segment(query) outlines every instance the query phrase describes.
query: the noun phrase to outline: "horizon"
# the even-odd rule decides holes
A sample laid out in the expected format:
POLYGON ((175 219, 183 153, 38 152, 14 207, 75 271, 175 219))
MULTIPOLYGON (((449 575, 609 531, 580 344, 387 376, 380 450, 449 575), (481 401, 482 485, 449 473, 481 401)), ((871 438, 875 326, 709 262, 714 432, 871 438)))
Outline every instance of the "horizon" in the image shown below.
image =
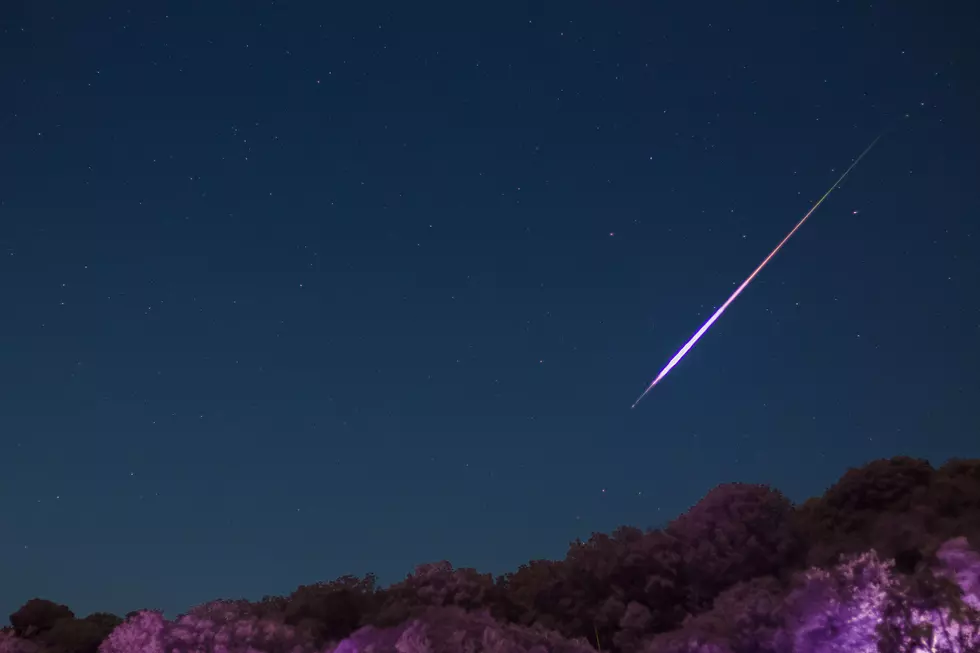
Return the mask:
MULTIPOLYGON (((287 595, 301 585, 309 585, 323 581, 331 581, 346 575, 361 577, 375 572, 368 569, 363 571, 341 571, 328 577, 305 579, 283 590, 271 591, 258 591, 248 596, 230 596, 220 595, 205 597, 187 606, 167 609, 158 605, 139 606, 123 610, 103 608, 77 610, 75 605, 64 597, 48 596, 37 596, 25 597, 3 614, 10 614, 32 598, 41 598, 67 605, 80 617, 95 613, 105 612, 122 616, 130 612, 143 609, 161 609, 167 619, 173 619, 182 614, 186 613, 195 607, 217 600, 231 600, 244 599, 250 601, 257 601, 267 596, 282 596, 287 595)), ((511 566, 498 571, 486 569, 448 559, 455 569, 472 568, 481 573, 489 573, 496 579, 503 575, 517 570, 519 566, 533 560, 561 560, 575 539, 560 545, 562 549, 551 557, 533 557, 522 560, 511 566)), ((714 488, 724 485, 746 483, 742 481, 726 481, 709 488, 690 506, 679 513, 668 518, 659 526, 641 526, 637 524, 618 524, 605 530, 592 532, 578 536, 583 542, 594 532, 609 533, 619 526, 625 526, 639 528, 644 531, 655 530, 663 530, 669 523, 695 505, 697 501, 714 488)), ((818 498, 847 472, 879 459, 873 459, 842 469, 829 485, 819 492, 800 498, 795 498, 785 494, 778 487, 770 486, 784 495, 792 504, 794 508, 798 508, 809 499, 818 498)), ((433 558, 416 562, 402 574, 387 579, 379 574, 375 574, 379 587, 386 587, 404 580, 418 565, 443 561, 443 558, 433 558)), ((963 457, 952 456, 938 462, 925 459, 934 469, 938 469, 950 461, 963 457)))

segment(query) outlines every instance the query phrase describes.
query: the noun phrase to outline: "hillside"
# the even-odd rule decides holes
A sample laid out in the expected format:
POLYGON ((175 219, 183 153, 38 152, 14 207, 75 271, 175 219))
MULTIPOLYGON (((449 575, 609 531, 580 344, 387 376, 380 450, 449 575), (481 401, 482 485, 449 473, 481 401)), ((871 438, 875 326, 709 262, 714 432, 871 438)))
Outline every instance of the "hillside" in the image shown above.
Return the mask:
POLYGON ((346 577, 299 587, 288 596, 267 597, 261 601, 219 600, 200 606, 170 622, 154 611, 132 613, 124 618, 102 613, 79 618, 67 607, 44 599, 32 599, 10 617, 10 626, 0 634, 0 653, 125 653, 177 651, 256 653, 374 651, 378 653, 585 652, 597 649, 619 653, 814 653, 836 651, 980 651, 980 460, 953 460, 936 469, 925 461, 897 456, 848 471, 822 495, 795 507, 775 488, 745 484, 721 484, 663 529, 646 531, 626 526, 573 543, 562 561, 535 560, 500 578, 443 562, 422 565, 401 582, 381 589, 373 577, 346 577))

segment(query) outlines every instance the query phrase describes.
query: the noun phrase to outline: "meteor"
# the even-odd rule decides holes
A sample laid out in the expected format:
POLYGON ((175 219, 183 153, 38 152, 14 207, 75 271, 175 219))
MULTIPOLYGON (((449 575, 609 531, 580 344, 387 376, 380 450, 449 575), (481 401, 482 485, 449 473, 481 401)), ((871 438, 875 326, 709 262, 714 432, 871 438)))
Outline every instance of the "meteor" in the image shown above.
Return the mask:
POLYGON ((883 133, 873 140, 869 146, 857 157, 829 189, 809 210, 796 225, 720 307, 673 357, 632 405, 632 409, 649 393, 690 350, 703 335, 769 262, 826 199, 841 183, 851 171, 874 146, 883 135, 883 133))

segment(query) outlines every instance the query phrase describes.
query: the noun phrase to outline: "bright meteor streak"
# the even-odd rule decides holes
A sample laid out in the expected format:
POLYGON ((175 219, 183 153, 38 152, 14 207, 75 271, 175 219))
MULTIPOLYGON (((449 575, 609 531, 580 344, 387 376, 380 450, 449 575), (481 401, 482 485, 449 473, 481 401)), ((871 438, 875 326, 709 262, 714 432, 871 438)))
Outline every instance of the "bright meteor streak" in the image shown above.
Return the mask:
POLYGON ((674 356, 657 376, 637 399, 632 406, 633 409, 669 372, 688 352, 728 307, 750 283, 825 200, 840 184, 851 171, 874 146, 882 136, 880 134, 851 164, 830 188, 812 207, 762 262, 706 322, 674 356))

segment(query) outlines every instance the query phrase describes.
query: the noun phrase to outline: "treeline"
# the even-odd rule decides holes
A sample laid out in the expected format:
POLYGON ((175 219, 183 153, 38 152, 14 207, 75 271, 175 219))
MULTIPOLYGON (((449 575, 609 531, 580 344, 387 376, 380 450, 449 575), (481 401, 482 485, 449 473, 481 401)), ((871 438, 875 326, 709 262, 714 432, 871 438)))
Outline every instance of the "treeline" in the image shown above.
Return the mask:
POLYGON ((0 653, 180 653, 185 652, 346 653, 523 653, 609 651, 613 653, 820 653, 836 651, 911 653, 917 651, 962 653, 980 650, 980 460, 952 460, 936 470, 926 461, 897 456, 850 470, 821 496, 796 506, 771 487, 748 484, 722 484, 663 529, 645 531, 627 526, 571 544, 564 560, 536 560, 498 577, 443 562, 421 565, 404 580, 382 589, 370 574, 301 586, 287 596, 269 596, 259 601, 221 600, 202 605, 170 622, 154 611, 133 612, 124 618, 98 613, 80 619, 65 606, 34 598, 9 617, 11 625, 0 634, 0 653))

